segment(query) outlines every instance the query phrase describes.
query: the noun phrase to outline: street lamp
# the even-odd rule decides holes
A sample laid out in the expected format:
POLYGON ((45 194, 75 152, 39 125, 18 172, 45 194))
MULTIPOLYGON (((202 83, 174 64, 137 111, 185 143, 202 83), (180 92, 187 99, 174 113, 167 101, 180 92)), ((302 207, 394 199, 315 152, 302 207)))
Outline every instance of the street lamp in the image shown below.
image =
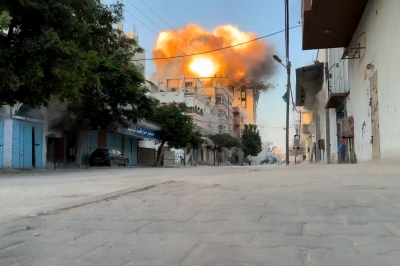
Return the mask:
POLYGON ((291 66, 291 62, 289 60, 286 65, 283 64, 281 59, 277 55, 273 55, 274 60, 276 61, 285 67, 287 71, 287 79, 286 102, 286 148, 286 165, 289 165, 289 119, 289 103, 291 86, 290 77, 291 66))
POLYGON ((282 64, 282 60, 278 57, 280 56, 274 55, 273 54, 274 61, 275 59, 278 63, 282 64))

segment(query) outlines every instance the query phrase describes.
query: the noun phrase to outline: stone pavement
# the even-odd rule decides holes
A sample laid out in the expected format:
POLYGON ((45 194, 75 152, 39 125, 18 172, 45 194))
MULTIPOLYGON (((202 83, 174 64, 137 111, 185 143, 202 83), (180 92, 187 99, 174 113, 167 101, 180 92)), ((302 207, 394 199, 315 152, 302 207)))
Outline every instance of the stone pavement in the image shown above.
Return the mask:
POLYGON ((228 174, 232 172, 239 173, 247 170, 239 170, 240 167, 232 167, 228 168, 220 167, 216 168, 210 167, 194 167, 178 169, 168 168, 157 168, 93 167, 88 169, 62 169, 58 171, 48 170, 42 170, 10 171, 0 173, 0 222, 5 219, 9 219, 48 211, 59 205, 78 204, 84 201, 98 198, 105 194, 112 193, 118 191, 135 190, 143 187, 168 181, 172 178, 176 178, 188 176, 193 177, 200 176, 206 173, 208 176, 217 175, 221 173, 228 174))
POLYGON ((174 176, 175 182, 160 184, 145 190, 63 211, 50 215, 22 218, 0 224, 0 265, 310 265, 398 265, 400 258, 400 190, 399 168, 395 165, 360 165, 304 165, 284 167, 192 168, 191 174, 181 169, 180 175, 174 169, 168 170, 160 181, 164 181, 174 176))

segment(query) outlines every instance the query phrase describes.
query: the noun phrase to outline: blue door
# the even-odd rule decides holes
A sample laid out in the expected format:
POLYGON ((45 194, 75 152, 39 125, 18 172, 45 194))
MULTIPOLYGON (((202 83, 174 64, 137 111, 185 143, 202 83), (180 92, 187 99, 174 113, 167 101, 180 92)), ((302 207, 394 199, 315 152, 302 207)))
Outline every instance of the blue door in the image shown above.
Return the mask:
POLYGON ((19 121, 18 120, 14 120, 13 123, 13 132, 12 155, 12 168, 21 168, 23 156, 22 158, 22 155, 20 142, 21 138, 21 126, 19 121))
POLYGON ((4 147, 3 149, 4 143, 4 120, 2 119, 0 119, 0 168, 4 167, 3 166, 3 155, 4 147))
POLYGON ((135 138, 130 138, 126 137, 125 140, 125 158, 126 156, 129 160, 129 165, 137 165, 137 148, 138 140, 135 138))
POLYGON ((82 154, 81 158, 82 162, 80 162, 84 165, 89 164, 89 158, 91 154, 98 146, 98 131, 85 131, 83 136, 82 147, 82 154))
POLYGON ((12 137, 13 135, 12 152, 12 168, 24 168, 43 167, 43 124, 16 120, 13 120, 13 130, 12 137))
POLYGON ((42 125, 38 125, 34 127, 34 156, 35 160, 34 161, 34 165, 36 168, 40 168, 44 167, 43 156, 43 129, 42 125))
POLYGON ((23 166, 21 167, 26 168, 32 168, 33 166, 33 144, 34 146, 33 139, 32 140, 34 130, 33 127, 30 127, 26 125, 22 125, 21 127, 22 133, 22 138, 23 142, 22 149, 23 166))
POLYGON ((120 151, 122 151, 122 136, 119 134, 111 133, 107 133, 107 147, 110 148, 114 148, 120 151))

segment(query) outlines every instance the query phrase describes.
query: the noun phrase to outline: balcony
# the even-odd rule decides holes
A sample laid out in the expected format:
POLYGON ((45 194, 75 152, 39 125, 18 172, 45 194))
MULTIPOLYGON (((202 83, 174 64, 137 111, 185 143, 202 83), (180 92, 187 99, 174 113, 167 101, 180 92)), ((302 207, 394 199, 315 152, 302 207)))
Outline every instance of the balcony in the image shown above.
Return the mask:
POLYGON ((236 106, 232 108, 233 113, 240 113, 240 108, 237 106, 236 106))
POLYGON ((217 95, 216 100, 215 106, 218 108, 225 108, 225 110, 219 110, 222 111, 227 111, 229 108, 229 104, 227 100, 223 97, 218 96, 217 95))
POLYGON ((302 0, 303 8, 302 12, 303 26, 303 50, 343 47, 348 47, 352 39, 354 33, 362 16, 364 10, 369 0, 334 1, 332 0, 302 0))
POLYGON ((200 109, 198 109, 191 107, 187 107, 187 114, 192 115, 196 114, 197 115, 202 117, 204 116, 204 112, 200 109))
POLYGON ((225 98, 229 98, 229 94, 228 94, 227 90, 220 88, 216 88, 215 91, 215 95, 217 96, 221 96, 225 98))
POLYGON ((223 113, 220 112, 218 115, 220 122, 221 123, 228 123, 228 116, 223 113))
POLYGON ((236 126, 240 126, 240 119, 238 118, 234 118, 233 121, 233 125, 236 126))

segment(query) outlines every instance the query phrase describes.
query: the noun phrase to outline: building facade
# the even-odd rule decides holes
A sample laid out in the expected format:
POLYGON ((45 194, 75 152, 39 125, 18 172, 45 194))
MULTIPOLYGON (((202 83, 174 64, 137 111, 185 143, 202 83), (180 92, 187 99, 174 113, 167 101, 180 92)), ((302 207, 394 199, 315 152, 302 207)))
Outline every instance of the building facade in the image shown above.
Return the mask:
POLYGON ((12 168, 16 169, 25 168, 44 168, 46 164, 46 153, 47 149, 46 145, 47 127, 47 112, 46 108, 41 108, 37 109, 23 104, 19 104, 12 106, 2 106, 0 109, 0 168, 12 168))
POLYGON ((321 90, 325 91, 324 104, 323 108, 319 107, 317 113, 325 119, 321 124, 326 132, 321 131, 326 141, 326 153, 330 158, 326 161, 330 162, 335 161, 339 137, 344 136, 347 144, 346 161, 350 162, 365 161, 380 159, 394 159, 400 156, 400 144, 397 140, 400 133, 400 127, 396 123, 399 117, 397 99, 400 93, 396 86, 400 81, 400 77, 397 73, 398 69, 397 59, 400 52, 397 48, 400 43, 398 36, 400 34, 391 27, 400 19, 396 11, 400 8, 400 2, 395 0, 381 1, 371 1, 363 0, 339 3, 327 0, 318 1, 318 9, 316 6, 317 2, 309 0, 303 0, 303 49, 319 49, 318 56, 318 61, 323 64, 324 80, 321 90))

